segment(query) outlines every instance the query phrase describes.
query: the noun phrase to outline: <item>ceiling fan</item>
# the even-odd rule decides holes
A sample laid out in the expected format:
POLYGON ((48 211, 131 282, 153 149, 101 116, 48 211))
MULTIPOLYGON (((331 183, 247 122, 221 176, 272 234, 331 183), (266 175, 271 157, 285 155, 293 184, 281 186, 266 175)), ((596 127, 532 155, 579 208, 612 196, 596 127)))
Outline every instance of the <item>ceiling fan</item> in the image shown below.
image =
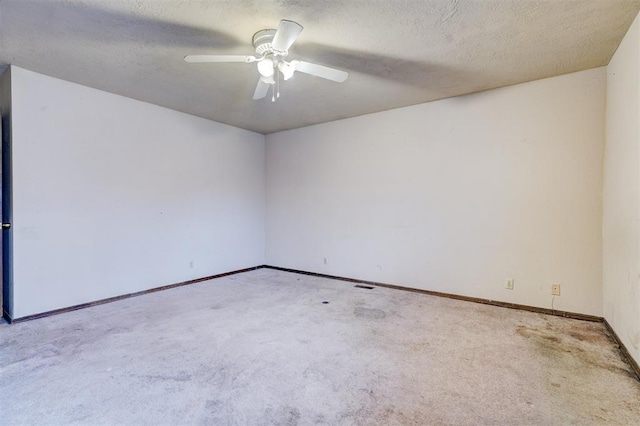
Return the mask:
POLYGON ((257 62, 257 68, 260 75, 253 97, 254 100, 261 99, 266 96, 270 87, 272 87, 272 102, 279 96, 279 85, 280 75, 286 80, 290 79, 296 71, 312 75, 340 83, 345 81, 348 77, 348 72, 300 60, 285 61, 288 51, 303 29, 301 25, 293 21, 287 20, 281 20, 277 29, 265 29, 253 34, 253 45, 257 54, 256 56, 240 55, 188 55, 184 57, 185 62, 198 63, 231 63, 235 62, 246 63, 257 62))

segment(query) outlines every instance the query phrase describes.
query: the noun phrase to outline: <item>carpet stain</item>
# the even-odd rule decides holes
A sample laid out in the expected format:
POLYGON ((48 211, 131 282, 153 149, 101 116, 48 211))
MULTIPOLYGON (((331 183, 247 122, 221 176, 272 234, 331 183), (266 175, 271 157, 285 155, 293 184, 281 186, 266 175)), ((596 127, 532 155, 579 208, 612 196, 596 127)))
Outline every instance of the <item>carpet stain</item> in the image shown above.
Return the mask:
POLYGON ((576 360, 582 368, 586 366, 633 378, 635 378, 635 374, 624 360, 620 351, 609 351, 609 353, 602 353, 602 343, 609 339, 605 334, 594 332, 590 330, 578 332, 571 330, 553 330, 548 327, 540 328, 517 326, 516 332, 530 341, 535 347, 538 353, 549 359, 566 364, 568 369, 576 360), (558 335, 565 337, 561 339, 558 335))
POLYGON ((563 341, 555 335, 551 335, 539 330, 523 326, 516 326, 516 332, 522 336, 528 339, 532 339, 538 343, 546 346, 552 343, 557 344, 563 341))
POLYGON ((367 308, 357 307, 354 311, 355 316, 357 317, 369 319, 382 319, 386 317, 386 313, 382 310, 378 309, 371 309, 367 308))
POLYGON ((608 343, 609 339, 608 339, 607 335, 601 332, 589 330, 582 330, 578 331, 571 331, 567 334, 573 338, 580 341, 596 343, 602 344, 603 343, 608 343))
POLYGON ((214 413, 218 412, 223 405, 222 401, 218 400, 207 400, 205 404, 205 408, 209 411, 214 413))

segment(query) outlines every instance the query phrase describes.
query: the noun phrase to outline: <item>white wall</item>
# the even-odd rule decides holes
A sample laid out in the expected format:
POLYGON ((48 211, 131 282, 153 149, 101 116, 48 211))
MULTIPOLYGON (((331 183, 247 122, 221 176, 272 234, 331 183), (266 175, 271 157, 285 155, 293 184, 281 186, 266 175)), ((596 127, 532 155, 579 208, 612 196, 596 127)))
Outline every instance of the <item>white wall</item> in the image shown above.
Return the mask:
POLYGON ((264 139, 262 135, 74 84, 13 67, 13 161, 14 213, 14 318, 196 278, 264 264, 264 139))
POLYGON ((607 81, 606 143, 604 169, 603 214, 603 279, 604 315, 636 361, 640 363, 640 211, 639 207, 640 197, 640 21, 637 17, 608 66, 607 81))
POLYGON ((601 200, 606 70, 601 68, 465 96, 267 135, 267 264, 547 308, 552 308, 551 283, 560 282, 563 294, 554 301, 555 309, 602 316, 601 200), (515 290, 504 289, 505 278, 515 278, 515 290))

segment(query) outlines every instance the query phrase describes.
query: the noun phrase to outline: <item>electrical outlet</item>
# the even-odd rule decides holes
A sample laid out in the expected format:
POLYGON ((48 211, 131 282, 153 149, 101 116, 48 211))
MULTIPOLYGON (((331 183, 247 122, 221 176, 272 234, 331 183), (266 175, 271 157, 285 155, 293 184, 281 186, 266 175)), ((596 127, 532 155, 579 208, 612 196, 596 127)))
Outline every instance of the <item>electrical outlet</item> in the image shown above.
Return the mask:
POLYGON ((514 279, 507 279, 505 283, 505 288, 508 289, 513 290, 514 288, 514 279))
POLYGON ((555 296, 560 296, 560 284, 553 284, 552 287, 552 295, 555 296))

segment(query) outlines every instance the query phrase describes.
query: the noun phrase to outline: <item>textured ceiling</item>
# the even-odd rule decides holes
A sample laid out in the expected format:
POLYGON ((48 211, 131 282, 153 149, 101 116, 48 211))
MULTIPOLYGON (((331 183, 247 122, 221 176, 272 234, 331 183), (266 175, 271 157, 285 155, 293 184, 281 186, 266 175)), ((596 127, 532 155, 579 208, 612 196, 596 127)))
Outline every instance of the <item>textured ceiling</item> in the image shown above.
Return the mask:
POLYGON ((281 0, 189 0, 103 0, 0 0, 0 67, 12 64, 48 75, 262 133, 266 133, 370 113, 606 65, 640 8, 640 0, 334 0, 285 1, 281 0), (258 101, 251 100, 258 76, 255 64, 189 64, 181 60, 185 54, 252 54, 251 37, 258 29, 275 28, 282 18, 300 22, 305 28, 288 56, 348 70, 351 77, 342 85, 301 73, 281 86, 281 98, 273 104, 269 97, 258 101))

